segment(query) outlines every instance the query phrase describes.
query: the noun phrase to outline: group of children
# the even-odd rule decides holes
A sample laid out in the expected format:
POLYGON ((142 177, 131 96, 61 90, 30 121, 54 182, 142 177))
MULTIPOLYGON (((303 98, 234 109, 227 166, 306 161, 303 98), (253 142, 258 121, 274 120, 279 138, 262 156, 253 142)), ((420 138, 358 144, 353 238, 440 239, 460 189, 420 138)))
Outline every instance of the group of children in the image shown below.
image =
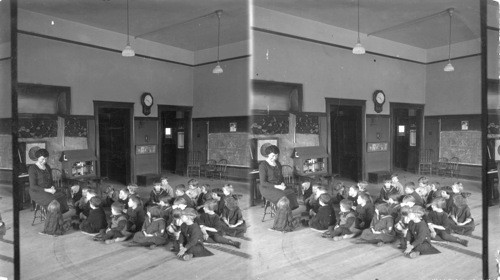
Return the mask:
POLYGON ((186 260, 196 257, 213 255, 204 247, 203 243, 218 243, 231 245, 239 249, 241 243, 225 237, 225 235, 243 238, 246 231, 246 225, 239 207, 237 197, 233 194, 234 190, 231 184, 226 184, 220 189, 211 189, 208 184, 199 186, 199 182, 195 179, 188 180, 187 186, 181 184, 173 188, 168 184, 168 178, 162 177, 160 181, 155 182, 148 199, 141 199, 137 192, 137 185, 132 184, 116 192, 111 186, 106 192, 106 197, 99 197, 94 189, 75 186, 71 188, 73 204, 75 208, 75 214, 70 221, 64 221, 60 209, 59 203, 55 200, 49 204, 42 234, 55 235, 61 235, 72 226, 83 233, 93 235, 93 240, 103 242, 107 244, 129 240, 124 246, 143 246, 154 248, 172 242, 171 250, 176 252, 179 258, 186 260), (111 211, 110 217, 104 209, 109 207, 111 211))
MULTIPOLYGON (((452 234, 471 235, 475 227, 467 202, 467 198, 471 193, 464 193, 462 183, 456 182, 450 187, 440 187, 439 183, 429 184, 428 178, 424 177, 419 178, 417 188, 413 182, 406 183, 404 187, 399 181, 397 174, 393 174, 389 180, 385 180, 377 198, 372 197, 367 190, 368 182, 362 181, 347 188, 341 183, 335 187, 334 195, 330 194, 327 185, 323 183, 303 184, 306 210, 302 215, 302 224, 322 233, 322 237, 331 238, 336 241, 357 237, 364 242, 372 243, 382 246, 386 243, 399 242, 398 248, 402 249, 405 255, 413 258, 421 254, 427 254, 440 253, 431 244, 431 240, 438 242, 443 241, 455 242, 468 247, 468 241, 452 234)), ((286 204, 286 196, 276 204, 277 208, 273 230, 290 231, 297 227, 297 219, 292 216, 290 208, 286 204)))

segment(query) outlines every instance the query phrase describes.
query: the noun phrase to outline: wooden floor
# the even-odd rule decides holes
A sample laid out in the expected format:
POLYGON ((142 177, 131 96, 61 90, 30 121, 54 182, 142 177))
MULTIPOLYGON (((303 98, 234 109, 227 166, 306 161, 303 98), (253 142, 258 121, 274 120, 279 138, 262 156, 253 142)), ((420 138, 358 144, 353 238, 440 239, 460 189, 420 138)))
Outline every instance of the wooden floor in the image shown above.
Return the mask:
POLYGON ((14 255, 13 232, 13 210, 12 189, 12 185, 0 185, 0 211, 3 221, 8 229, 5 236, 3 240, 0 240, 0 277, 5 277, 8 279, 13 279, 14 270, 13 261, 14 255))
MULTIPOLYGON (((261 222, 263 210, 261 205, 248 207, 247 184, 234 182, 236 193, 243 194, 241 205, 244 217, 250 226, 247 235, 252 240, 241 240, 242 246, 240 250, 224 245, 206 247, 213 252, 214 256, 196 259, 189 262, 179 261, 169 249, 170 246, 153 249, 137 248, 128 248, 119 243, 107 245, 94 242, 88 236, 75 231, 59 237, 44 236, 37 234, 42 228, 42 224, 31 225, 33 213, 29 209, 21 211, 20 216, 21 279, 167 279, 248 279, 482 279, 482 236, 481 195, 479 182, 462 180, 467 191, 472 193, 470 204, 477 226, 473 237, 464 237, 470 241, 468 248, 457 244, 440 244, 435 246, 443 253, 411 259, 404 257, 400 251, 392 245, 378 247, 368 244, 358 244, 359 240, 353 239, 336 242, 321 238, 319 233, 306 228, 301 228, 294 232, 284 234, 267 230, 272 224, 272 218, 267 218, 265 222, 261 222)), ((407 180, 416 181, 418 175, 402 174, 401 179, 403 185, 407 180)), ((187 183, 187 178, 171 177, 170 184, 187 183)), ((432 178, 445 186, 454 180, 444 178, 432 178)), ((205 180, 215 187, 220 187, 226 182, 205 180)), ((374 194, 378 193, 380 186, 370 185, 369 191, 374 194)), ((294 214, 299 215, 303 209, 302 205, 294 214)), ((148 195, 150 188, 140 190, 148 195)))
POLYGON ((496 260, 498 257, 498 261, 500 261, 500 237, 499 239, 500 233, 500 207, 497 205, 495 206, 488 207, 488 217, 489 221, 488 226, 488 232, 489 230, 488 239, 489 243, 488 246, 489 268, 489 277, 492 279, 497 279, 494 277, 500 276, 498 264, 496 260))

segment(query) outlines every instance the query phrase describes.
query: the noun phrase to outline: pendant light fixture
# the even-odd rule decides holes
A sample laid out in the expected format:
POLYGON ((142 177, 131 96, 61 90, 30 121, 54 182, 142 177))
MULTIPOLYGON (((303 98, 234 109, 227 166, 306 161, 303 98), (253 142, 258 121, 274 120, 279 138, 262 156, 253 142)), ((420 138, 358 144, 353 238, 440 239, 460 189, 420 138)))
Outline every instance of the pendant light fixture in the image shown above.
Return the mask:
POLYGON ((220 20, 222 12, 222 10, 218 10, 215 12, 218 18, 218 36, 217 55, 217 64, 213 70, 212 73, 215 74, 219 74, 223 73, 223 70, 220 65, 220 58, 219 54, 220 44, 220 20))
POLYGON ((122 54, 123 57, 131 57, 135 56, 135 52, 131 46, 130 47, 129 36, 129 0, 127 0, 127 44, 125 48, 123 49, 122 54))
POLYGON ((451 22, 453 10, 451 7, 449 10, 448 8, 449 18, 449 43, 448 45, 449 49, 448 64, 444 67, 444 71, 446 72, 450 72, 454 71, 454 68, 452 64, 451 63, 451 22))
POLYGON ((353 54, 365 54, 365 49, 360 42, 360 26, 359 7, 359 0, 357 0, 357 42, 352 51, 353 54))

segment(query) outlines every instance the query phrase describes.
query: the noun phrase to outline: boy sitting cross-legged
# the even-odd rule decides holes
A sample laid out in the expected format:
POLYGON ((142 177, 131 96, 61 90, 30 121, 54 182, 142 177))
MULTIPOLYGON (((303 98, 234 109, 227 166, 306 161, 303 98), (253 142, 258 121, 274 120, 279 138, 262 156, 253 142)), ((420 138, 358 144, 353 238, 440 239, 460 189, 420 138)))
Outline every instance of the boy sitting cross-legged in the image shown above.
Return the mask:
POLYGON ((345 199, 340 202, 340 218, 335 227, 324 233, 322 236, 323 237, 333 238, 334 241, 338 241, 347 238, 352 238, 355 234, 359 232, 359 229, 356 229, 355 226, 356 217, 355 213, 352 209, 352 200, 345 199))
POLYGON ((218 202, 214 200, 208 200, 204 206, 204 212, 197 218, 201 229, 203 233, 204 240, 205 240, 209 243, 216 243, 227 244, 235 247, 240 249, 240 242, 231 240, 223 237, 223 225, 220 218, 216 215, 214 211, 217 207, 218 202))

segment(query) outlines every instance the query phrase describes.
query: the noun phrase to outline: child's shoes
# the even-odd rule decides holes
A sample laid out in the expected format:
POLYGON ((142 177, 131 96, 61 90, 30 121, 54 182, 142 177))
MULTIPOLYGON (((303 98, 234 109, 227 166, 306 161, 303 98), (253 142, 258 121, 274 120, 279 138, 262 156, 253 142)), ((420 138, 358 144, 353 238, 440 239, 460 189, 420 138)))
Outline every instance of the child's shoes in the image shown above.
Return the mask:
POLYGON ((334 241, 339 241, 343 239, 343 236, 336 236, 334 237, 333 238, 334 241))
POLYGON ((325 231, 321 236, 321 237, 326 238, 332 238, 332 237, 329 231, 325 231))
POLYGON ((105 240, 105 244, 111 244, 115 242, 115 240, 113 239, 108 239, 110 240, 105 240))
POLYGON ((382 247, 384 244, 384 242, 380 242, 382 241, 378 242, 377 245, 376 243, 377 247, 382 247))
POLYGON ((409 258, 413 259, 414 258, 418 257, 420 254, 420 252, 418 251, 413 251, 409 254, 409 258))
POLYGON ((184 254, 182 257, 182 258, 184 261, 188 261, 192 259, 193 258, 193 254, 184 254))
POLYGON ((458 242, 462 245, 466 247, 468 247, 468 245, 469 241, 464 239, 458 239, 458 242))
POLYGON ((241 243, 237 241, 230 241, 230 242, 229 244, 239 249, 240 249, 241 243))

